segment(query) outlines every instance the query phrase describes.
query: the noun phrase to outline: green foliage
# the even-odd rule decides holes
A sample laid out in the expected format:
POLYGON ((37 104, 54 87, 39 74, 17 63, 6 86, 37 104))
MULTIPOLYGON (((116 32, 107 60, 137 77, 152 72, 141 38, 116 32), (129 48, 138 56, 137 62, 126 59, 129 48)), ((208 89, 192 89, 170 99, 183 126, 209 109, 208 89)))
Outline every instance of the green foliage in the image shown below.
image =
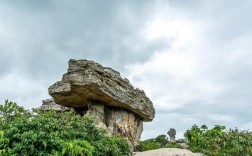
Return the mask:
POLYGON ((153 139, 147 139, 149 140, 141 141, 137 147, 136 146, 137 151, 143 151, 157 149, 162 148, 161 144, 157 142, 153 139))
POLYGON ((180 144, 174 143, 169 143, 164 147, 167 148, 182 148, 180 144))
POLYGON ((5 147, 4 145, 10 141, 8 139, 4 137, 4 131, 0 131, 0 155, 4 154, 6 152, 5 147))
POLYGON ((252 133, 247 131, 240 131, 236 128, 237 129, 231 129, 227 131, 224 126, 218 125, 211 129, 208 129, 208 127, 204 125, 200 127, 193 125, 191 129, 186 131, 185 136, 187 140, 191 150, 195 152, 200 152, 206 155, 211 156, 238 156, 236 155, 248 156, 252 155, 252 133))
POLYGON ((163 147, 166 146, 167 142, 168 144, 168 139, 166 135, 160 135, 155 138, 155 142, 161 143, 159 144, 163 147))
POLYGON ((166 135, 161 135, 157 136, 157 137, 153 139, 150 139, 143 141, 142 140, 136 148, 138 151, 142 151, 151 150, 162 148, 181 148, 181 146, 175 143, 172 143, 168 142, 168 139, 166 135))
POLYGON ((96 128, 93 124, 93 119, 90 117, 81 117, 72 110, 68 112, 60 112, 51 111, 41 112, 35 116, 34 112, 30 112, 19 106, 15 103, 6 101, 4 105, 0 105, 0 155, 6 156, 13 155, 30 156, 28 155, 41 156, 45 156, 49 155, 54 156, 126 156, 131 155, 129 146, 126 140, 119 137, 108 137, 105 130, 96 128))
POLYGON ((78 140, 72 140, 74 141, 64 142, 63 144, 62 155, 83 155, 92 156, 93 151, 94 153, 94 148, 90 143, 85 140, 82 141, 78 140))

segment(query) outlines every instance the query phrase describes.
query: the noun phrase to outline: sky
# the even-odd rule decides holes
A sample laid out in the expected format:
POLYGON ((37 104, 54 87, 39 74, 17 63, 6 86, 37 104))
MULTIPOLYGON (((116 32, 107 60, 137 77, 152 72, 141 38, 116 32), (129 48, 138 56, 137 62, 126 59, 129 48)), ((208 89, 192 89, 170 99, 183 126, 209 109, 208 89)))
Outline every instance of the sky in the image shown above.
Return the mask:
POLYGON ((110 67, 120 72, 122 77, 128 78, 133 85, 143 90, 153 103, 156 111, 154 121, 145 123, 141 140, 155 137, 161 134, 166 134, 170 128, 175 128, 177 132, 177 138, 183 137, 183 133, 194 124, 201 125, 205 124, 211 127, 218 124, 224 125, 228 128, 238 128, 244 130, 252 129, 252 49, 252 1, 248 0, 203 0, 111 0, 104 1, 92 0, 1 0, 0 5, 0 104, 6 99, 14 101, 28 109, 38 107, 42 104, 41 100, 49 98, 48 87, 57 81, 61 80, 63 74, 67 71, 69 59, 87 59, 95 61, 105 66, 110 67))

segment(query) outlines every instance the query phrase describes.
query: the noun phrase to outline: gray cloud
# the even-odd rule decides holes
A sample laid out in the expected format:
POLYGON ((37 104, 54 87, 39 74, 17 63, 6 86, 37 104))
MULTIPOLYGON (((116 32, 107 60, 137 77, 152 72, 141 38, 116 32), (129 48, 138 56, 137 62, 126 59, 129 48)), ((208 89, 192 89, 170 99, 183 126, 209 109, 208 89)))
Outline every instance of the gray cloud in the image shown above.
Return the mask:
POLYGON ((180 135, 193 124, 206 124, 213 125, 219 123, 232 127, 252 128, 249 119, 251 107, 251 81, 252 77, 251 68, 251 41, 252 37, 251 26, 252 2, 247 0, 242 2, 232 1, 201 1, 197 0, 187 1, 101 1, 91 0, 93 1, 45 0, 41 1, 13 0, 13 1, 0 1, 0 62, 1 67, 0 74, 0 102, 7 98, 23 105, 28 108, 38 107, 41 99, 48 98, 47 87, 56 81, 60 80, 62 75, 67 69, 67 63, 70 58, 83 59, 90 59, 120 71, 123 76, 128 76, 134 85, 144 90, 153 101, 156 108, 156 117, 153 122, 146 124, 143 139, 154 137, 159 134, 164 133, 171 127, 175 127, 180 135))
MULTIPOLYGON (((15 53, 17 56, 13 58, 13 66, 16 66, 16 62, 22 61, 23 70, 29 70, 28 73, 32 72, 33 75, 39 74, 38 77, 48 72, 40 74, 45 67, 45 63, 54 66, 50 69, 56 69, 60 66, 63 66, 63 62, 70 58, 89 58, 114 67, 118 69, 122 69, 125 63, 139 61, 143 61, 152 55, 153 50, 160 49, 166 45, 162 41, 152 42, 147 41, 139 35, 138 31, 143 25, 148 18, 141 18, 146 14, 148 14, 152 11, 149 3, 140 3, 111 1, 110 3, 106 2, 88 1, 76 1, 75 3, 68 1, 46 1, 40 2, 34 0, 31 4, 27 1, 14 1, 4 3, 6 7, 3 7, 2 12, 10 17, 1 17, 3 23, 5 19, 6 26, 12 26, 6 29, 14 33, 12 37, 16 42, 8 43, 18 47, 10 51, 4 51, 4 53, 15 53), (56 59, 58 63, 54 64, 56 59)), ((51 70, 50 74, 55 73, 51 70)))

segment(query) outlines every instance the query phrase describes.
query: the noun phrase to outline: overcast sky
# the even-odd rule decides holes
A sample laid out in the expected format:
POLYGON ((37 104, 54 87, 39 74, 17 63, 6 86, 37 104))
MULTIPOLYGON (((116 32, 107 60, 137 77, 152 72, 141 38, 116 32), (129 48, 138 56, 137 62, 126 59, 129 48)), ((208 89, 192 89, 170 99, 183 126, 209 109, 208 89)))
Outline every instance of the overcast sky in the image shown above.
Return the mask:
POLYGON ((49 98, 48 87, 57 81, 61 80, 62 76, 67 70, 69 58, 82 59, 89 59, 119 71, 123 77, 127 77, 134 86, 144 90, 153 102, 156 110, 156 116, 153 122, 145 123, 142 139, 152 138, 160 134, 165 134, 171 128, 176 128, 179 137, 194 124, 212 126, 216 124, 225 125, 229 128, 252 129, 252 17, 252 0, 246 0, 164 0, 111 0, 105 1, 87 0, 0 0, 0 104, 6 99, 14 101, 28 109, 40 106, 43 99, 49 98))

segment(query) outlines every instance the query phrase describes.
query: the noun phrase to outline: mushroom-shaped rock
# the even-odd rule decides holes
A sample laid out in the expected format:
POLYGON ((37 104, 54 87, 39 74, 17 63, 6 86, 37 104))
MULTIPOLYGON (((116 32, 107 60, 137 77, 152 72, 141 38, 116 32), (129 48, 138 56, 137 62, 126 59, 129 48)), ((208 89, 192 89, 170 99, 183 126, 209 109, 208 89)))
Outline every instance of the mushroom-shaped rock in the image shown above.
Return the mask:
POLYGON ((75 60, 71 59, 69 62, 69 67, 67 73, 63 75, 62 81, 57 82, 49 87, 49 93, 53 98, 56 103, 69 107, 75 107, 73 108, 83 107, 87 107, 96 101, 101 102, 106 106, 119 108, 123 108, 123 109, 133 113, 144 121, 150 121, 154 118, 155 112, 153 105, 149 98, 145 95, 144 91, 135 88, 131 85, 127 79, 121 78, 120 73, 112 69, 101 65, 93 61, 85 60, 75 60))
POLYGON ((84 60, 70 60, 69 65, 68 72, 64 74, 62 80, 49 87, 49 93, 53 98, 56 103, 68 107, 72 107, 81 114, 85 115, 94 116, 94 124, 98 127, 107 129, 109 135, 114 135, 112 136, 120 135, 126 137, 133 148, 137 145, 143 130, 143 121, 150 121, 154 118, 155 112, 153 105, 149 98, 145 95, 144 91, 134 88, 127 79, 122 79, 119 72, 107 67, 104 67, 99 64, 92 61, 84 60))

